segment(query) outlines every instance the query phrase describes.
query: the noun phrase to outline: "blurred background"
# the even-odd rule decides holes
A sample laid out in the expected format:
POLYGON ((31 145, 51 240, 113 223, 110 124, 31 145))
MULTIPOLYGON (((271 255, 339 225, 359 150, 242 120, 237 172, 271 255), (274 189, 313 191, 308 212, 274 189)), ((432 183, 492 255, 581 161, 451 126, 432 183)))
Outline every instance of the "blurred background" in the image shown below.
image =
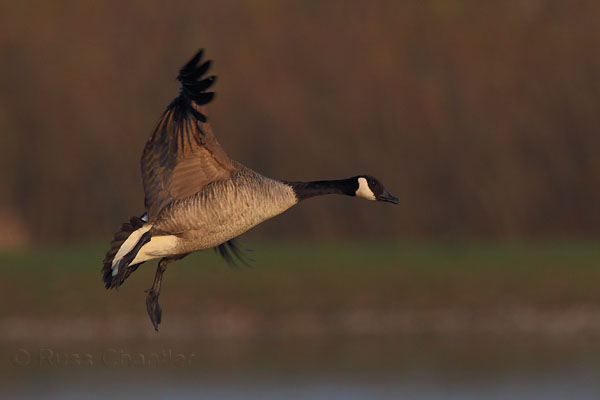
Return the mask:
POLYGON ((0 282, 0 386, 14 396, 55 398, 85 394, 154 398, 399 398, 540 398, 591 397, 600 390, 600 297, 599 292, 600 150, 600 3, 591 1, 304 1, 163 2, 153 0, 122 2, 0 2, 0 268, 4 277, 0 282), (114 231, 125 220, 144 211, 139 161, 142 149, 160 114, 177 93, 176 71, 202 46, 214 64, 211 72, 219 76, 208 115, 220 142, 231 157, 268 176, 291 180, 333 179, 368 173, 376 176, 402 201, 397 207, 336 197, 311 200, 241 237, 256 261, 251 268, 228 269, 211 251, 189 256, 168 270, 161 300, 164 312, 160 334, 154 332, 146 315, 143 290, 151 285, 155 264, 147 263, 118 291, 105 292, 100 279, 101 261, 114 231))

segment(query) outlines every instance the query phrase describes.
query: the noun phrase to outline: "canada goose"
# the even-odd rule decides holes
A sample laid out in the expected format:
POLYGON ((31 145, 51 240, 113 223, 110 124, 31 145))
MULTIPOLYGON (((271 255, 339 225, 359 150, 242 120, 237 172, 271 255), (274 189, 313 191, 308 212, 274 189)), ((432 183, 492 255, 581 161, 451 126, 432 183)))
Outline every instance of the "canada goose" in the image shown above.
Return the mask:
POLYGON ((195 251, 214 248, 227 260, 243 257, 233 239, 258 224, 285 211, 302 200, 319 195, 338 194, 398 204, 398 199, 389 193, 377 179, 368 175, 361 175, 345 179, 304 182, 291 182, 268 178, 229 158, 219 144, 207 120, 204 106, 213 100, 214 92, 206 92, 216 80, 216 76, 204 77, 210 66, 211 61, 201 62, 203 52, 201 49, 180 71, 177 79, 182 83, 178 96, 170 103, 158 122, 143 151, 141 162, 146 212, 140 217, 133 217, 116 233, 104 260, 102 272, 106 288, 116 288, 145 261, 160 257, 152 287, 147 292, 147 311, 154 327, 157 331, 162 312, 158 302, 162 278, 166 265, 195 251))

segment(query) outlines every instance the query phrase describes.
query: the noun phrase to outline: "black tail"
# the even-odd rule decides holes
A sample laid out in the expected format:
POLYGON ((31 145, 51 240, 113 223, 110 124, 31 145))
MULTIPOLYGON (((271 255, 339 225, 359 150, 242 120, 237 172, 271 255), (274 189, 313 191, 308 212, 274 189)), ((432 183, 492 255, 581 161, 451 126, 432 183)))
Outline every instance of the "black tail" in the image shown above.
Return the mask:
POLYGON ((150 241, 151 235, 148 230, 140 237, 132 248, 124 255, 121 258, 115 266, 117 273, 113 275, 113 262, 116 255, 121 247, 133 233, 145 225, 145 221, 137 217, 132 217, 129 222, 123 223, 120 229, 115 235, 110 245, 110 249, 106 254, 102 271, 103 279, 106 289, 115 288, 121 285, 128 276, 137 269, 140 264, 129 265, 135 258, 142 246, 150 241))

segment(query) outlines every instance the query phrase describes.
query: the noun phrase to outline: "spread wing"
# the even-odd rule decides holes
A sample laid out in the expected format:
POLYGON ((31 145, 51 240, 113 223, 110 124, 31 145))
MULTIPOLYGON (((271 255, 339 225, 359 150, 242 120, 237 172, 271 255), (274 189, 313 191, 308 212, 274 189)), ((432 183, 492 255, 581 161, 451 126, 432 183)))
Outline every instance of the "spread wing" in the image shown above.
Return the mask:
POLYGON ((209 183, 219 180, 228 179, 240 168, 238 164, 230 159, 218 143, 207 120, 203 107, 213 99, 214 93, 205 91, 217 80, 215 76, 203 78, 210 66, 211 61, 201 62, 203 50, 200 50, 180 71, 177 79, 181 82, 180 93, 170 104, 159 120, 154 131, 145 146, 141 161, 143 183, 145 194, 145 203, 149 221, 153 221, 160 212, 173 201, 186 198, 198 192, 209 183))

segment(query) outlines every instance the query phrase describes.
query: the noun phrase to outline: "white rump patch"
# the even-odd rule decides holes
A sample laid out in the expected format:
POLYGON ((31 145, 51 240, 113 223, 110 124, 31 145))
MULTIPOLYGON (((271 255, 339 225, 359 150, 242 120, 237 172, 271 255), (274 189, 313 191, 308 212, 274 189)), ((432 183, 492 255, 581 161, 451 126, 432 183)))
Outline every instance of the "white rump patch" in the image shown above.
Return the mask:
POLYGON ((116 276, 118 273, 118 269, 117 267, 121 259, 133 249, 138 242, 142 235, 151 229, 152 225, 148 224, 143 226, 132 233, 125 241, 121 246, 117 252, 113 260, 111 268, 112 270, 112 276, 116 276))
POLYGON ((180 239, 173 235, 167 235, 163 236, 153 236, 149 242, 142 247, 131 264, 132 265, 156 258, 177 254, 177 245, 179 240, 180 239))
POLYGON ((358 180, 359 186, 355 194, 357 197, 361 197, 370 200, 376 200, 375 196, 371 189, 369 187, 367 180, 363 177, 359 177, 358 180))

